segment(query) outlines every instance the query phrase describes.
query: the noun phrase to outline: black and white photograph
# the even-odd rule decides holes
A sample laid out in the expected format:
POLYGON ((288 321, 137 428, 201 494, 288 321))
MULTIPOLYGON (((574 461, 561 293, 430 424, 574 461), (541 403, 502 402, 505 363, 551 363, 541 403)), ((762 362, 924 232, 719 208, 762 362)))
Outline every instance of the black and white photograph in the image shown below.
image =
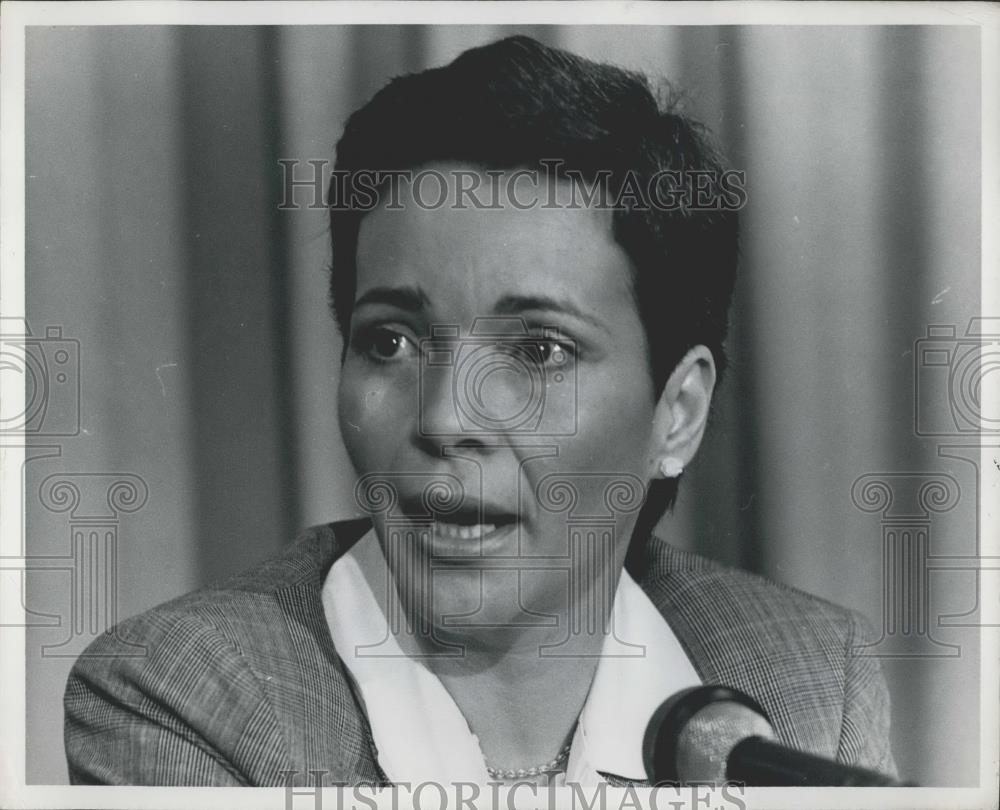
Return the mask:
POLYGON ((1000 483, 1000 303, 997 236, 1000 12, 990 3, 877 3, 9 2, 3 8, 0 344, 2 806, 32 808, 177 807, 360 808, 625 808, 998 807, 1000 562, 995 509, 1000 483))

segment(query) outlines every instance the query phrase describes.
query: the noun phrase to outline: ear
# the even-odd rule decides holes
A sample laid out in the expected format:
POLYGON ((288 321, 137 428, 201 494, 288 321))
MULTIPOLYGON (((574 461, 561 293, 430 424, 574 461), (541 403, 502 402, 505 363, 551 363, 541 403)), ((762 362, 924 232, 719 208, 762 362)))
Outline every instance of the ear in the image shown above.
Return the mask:
POLYGON ((711 351, 701 344, 691 349, 677 365, 668 380, 654 410, 653 431, 650 459, 650 478, 664 477, 659 466, 664 457, 675 459, 683 468, 689 464, 699 447, 705 430, 716 379, 716 369, 711 351))

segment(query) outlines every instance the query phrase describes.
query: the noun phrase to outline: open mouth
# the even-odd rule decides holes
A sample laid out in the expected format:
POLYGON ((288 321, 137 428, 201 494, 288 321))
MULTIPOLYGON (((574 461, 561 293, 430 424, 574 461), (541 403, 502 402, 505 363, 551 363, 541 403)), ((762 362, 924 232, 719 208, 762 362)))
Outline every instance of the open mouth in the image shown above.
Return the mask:
POLYGON ((433 520, 433 534, 438 540, 454 544, 461 544, 498 537, 520 520, 518 515, 497 504, 478 501, 465 502, 458 509, 439 510, 428 510, 427 505, 417 498, 403 496, 400 500, 401 512, 419 522, 433 520))
POLYGON ((434 533, 442 539, 453 541, 471 541, 485 539, 498 534, 515 523, 518 519, 515 515, 484 507, 476 507, 434 516, 434 533))
POLYGON ((490 523, 481 523, 465 525, 440 521, 435 521, 434 530, 437 535, 443 538, 451 540, 476 540, 492 535, 498 530, 500 524, 490 523))

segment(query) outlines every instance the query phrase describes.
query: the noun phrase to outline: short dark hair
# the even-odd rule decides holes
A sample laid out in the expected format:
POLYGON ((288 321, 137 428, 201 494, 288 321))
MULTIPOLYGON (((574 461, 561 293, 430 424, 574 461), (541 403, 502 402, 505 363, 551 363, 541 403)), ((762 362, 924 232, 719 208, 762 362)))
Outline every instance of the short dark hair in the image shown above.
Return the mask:
MULTIPOLYGON (((661 92, 659 101, 645 75, 595 62, 517 35, 463 53, 448 65, 395 78, 349 118, 337 148, 335 173, 350 176, 358 172, 409 170, 433 162, 462 162, 490 169, 542 168, 553 160, 588 179, 607 172, 619 188, 629 173, 643 187, 657 172, 697 173, 711 185, 718 182, 723 168, 701 125, 676 112, 676 101, 661 92)), ((686 351, 700 343, 711 350, 720 375, 727 363, 723 348, 738 257, 736 208, 695 209, 683 202, 675 207, 623 205, 612 210, 613 234, 634 265, 633 291, 650 350, 650 367, 657 395, 686 351)), ((331 281, 332 306, 346 347, 356 286, 356 250, 363 211, 331 206, 330 218, 333 254, 331 281)), ((659 485, 659 514, 672 502, 676 494, 675 481, 659 485)))

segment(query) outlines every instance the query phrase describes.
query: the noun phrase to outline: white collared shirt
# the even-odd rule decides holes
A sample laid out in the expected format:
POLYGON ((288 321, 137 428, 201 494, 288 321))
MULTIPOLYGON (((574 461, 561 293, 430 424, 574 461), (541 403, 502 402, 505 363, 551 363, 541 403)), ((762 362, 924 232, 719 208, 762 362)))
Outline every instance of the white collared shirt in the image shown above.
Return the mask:
MULTIPOLYGON (((372 529, 334 563, 323 584, 322 602, 334 645, 354 681, 366 710, 381 769, 391 782, 487 783, 491 780, 476 736, 442 682, 420 661, 405 655, 388 629, 385 606, 391 582, 381 547, 372 529)), ((612 612, 612 633, 607 638, 571 744, 564 780, 590 786, 604 781, 599 771, 636 781, 645 779, 641 744, 650 717, 663 700, 682 689, 702 684, 695 670, 665 619, 627 572, 622 571, 612 612)))

